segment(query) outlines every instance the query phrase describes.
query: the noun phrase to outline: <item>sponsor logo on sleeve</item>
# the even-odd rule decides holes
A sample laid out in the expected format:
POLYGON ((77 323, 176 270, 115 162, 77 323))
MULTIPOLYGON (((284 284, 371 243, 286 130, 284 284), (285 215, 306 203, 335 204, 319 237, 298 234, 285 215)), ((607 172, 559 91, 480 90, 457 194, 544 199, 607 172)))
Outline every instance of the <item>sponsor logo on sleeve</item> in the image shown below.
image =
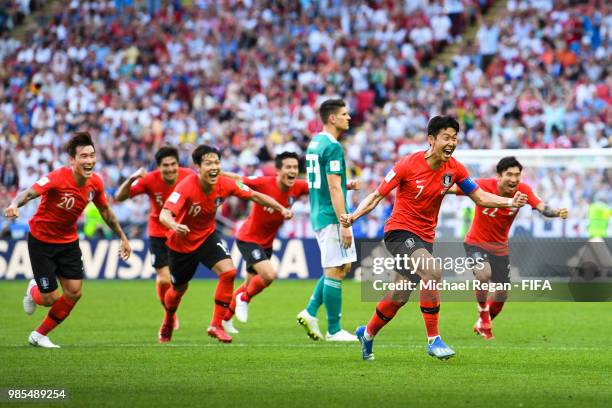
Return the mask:
POLYGON ((338 160, 333 160, 331 161, 330 162, 330 171, 340 171, 341 169, 340 161, 338 160))
POLYGON ((46 185, 46 184, 50 182, 49 178, 45 176, 46 177, 44 177, 37 181, 37 184, 42 187, 46 185))
POLYGON ((388 183, 392 182, 391 181, 396 175, 395 171, 392 168, 387 174, 385 177, 385 181, 388 183))
POLYGON ((236 181, 237 186, 242 190, 247 192, 251 189, 240 181, 236 181))

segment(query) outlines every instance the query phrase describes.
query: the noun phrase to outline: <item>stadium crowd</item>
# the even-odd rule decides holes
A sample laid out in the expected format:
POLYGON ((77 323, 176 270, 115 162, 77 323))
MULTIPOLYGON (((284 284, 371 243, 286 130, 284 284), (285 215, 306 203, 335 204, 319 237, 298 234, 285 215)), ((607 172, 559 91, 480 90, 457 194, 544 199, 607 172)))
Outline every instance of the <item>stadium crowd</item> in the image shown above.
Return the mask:
MULTIPOLYGON (((437 113, 456 115, 462 126, 459 149, 611 147, 612 79, 608 62, 612 44, 612 4, 600 1, 580 2, 543 0, 509 1, 507 10, 494 26, 480 18, 480 12, 491 2, 471 0, 371 1, 196 1, 187 7, 178 2, 143 2, 143 8, 131 7, 132 1, 71 1, 68 6, 55 4, 47 26, 40 27, 21 43, 0 29, 0 205, 5 205, 18 189, 27 188, 44 174, 68 161, 61 148, 72 130, 87 129, 94 135, 99 153, 97 171, 103 176, 110 195, 126 177, 141 166, 152 168, 155 149, 166 143, 180 147, 183 165, 189 165, 189 151, 202 142, 223 148, 223 168, 249 175, 274 172, 269 160, 284 150, 303 152, 311 135, 322 127, 315 108, 326 98, 339 95, 349 102, 353 126, 344 143, 352 177, 360 177, 366 191, 372 190, 397 158, 426 146, 427 118, 437 113), (445 44, 458 43, 461 49, 448 65, 428 63, 445 44), (463 41, 464 28, 475 19, 480 26, 474 43, 463 41)), ((587 206, 598 190, 610 202, 610 175, 599 171, 584 173, 559 168, 526 173, 527 179, 544 198, 557 197, 572 209, 587 206)), ((145 223, 148 204, 142 199, 113 205, 121 223, 145 223)), ((297 217, 282 231, 289 236, 311 236, 307 223, 308 202, 304 199, 294 207, 297 217)), ((371 216, 365 235, 376 236, 390 208, 390 201, 371 216)), ((231 222, 244 213, 244 204, 229 200, 221 215, 231 222)), ((36 206, 25 207, 19 222, 25 223, 36 206)), ((363 192, 350 197, 352 205, 363 197, 363 192)), ((140 235, 143 229, 133 228, 132 235, 140 235)), ((25 2, 7 1, 12 6, 25 2)))

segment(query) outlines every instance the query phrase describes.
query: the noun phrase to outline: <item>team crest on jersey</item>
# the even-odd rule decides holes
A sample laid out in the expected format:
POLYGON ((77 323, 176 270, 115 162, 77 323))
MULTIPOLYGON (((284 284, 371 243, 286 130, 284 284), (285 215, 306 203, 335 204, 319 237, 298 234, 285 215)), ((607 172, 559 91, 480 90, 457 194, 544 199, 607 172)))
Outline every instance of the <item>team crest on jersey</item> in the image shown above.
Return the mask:
POLYGON ((409 238, 405 241, 405 245, 410 249, 414 248, 416 244, 414 239, 413 238, 409 238))
POLYGON ((295 201, 295 197, 293 196, 289 196, 288 201, 288 205, 291 206, 293 205, 295 201))
POLYGON ((445 188, 449 188, 452 184, 452 175, 450 174, 444 174, 442 178, 442 183, 444 187, 445 188))
POLYGON ((258 249, 254 249, 251 254, 255 261, 256 260, 260 260, 262 257, 261 251, 258 249))
POLYGON ((224 201, 222 197, 217 197, 215 200, 215 206, 218 207, 222 205, 223 201, 224 201))
POLYGON ((89 202, 93 201, 94 197, 94 192, 95 191, 92 190, 88 191, 88 200, 89 202))

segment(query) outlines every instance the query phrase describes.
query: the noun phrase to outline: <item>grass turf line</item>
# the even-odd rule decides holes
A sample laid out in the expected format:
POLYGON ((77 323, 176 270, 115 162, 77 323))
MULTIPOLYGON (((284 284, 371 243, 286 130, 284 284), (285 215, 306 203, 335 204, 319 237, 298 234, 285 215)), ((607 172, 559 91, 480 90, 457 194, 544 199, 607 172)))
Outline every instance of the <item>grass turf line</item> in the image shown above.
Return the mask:
MULTIPOLYGON (((87 281, 84 286, 83 297, 69 318, 49 336, 63 348, 59 350, 45 350, 27 346, 27 336, 40 322, 48 309, 39 307, 33 316, 26 316, 20 304, 27 282, 0 282, 0 304, 2 311, 0 337, 0 388, 67 388, 71 397, 60 406, 161 406, 165 405, 232 406, 290 405, 294 407, 335 406, 423 406, 436 403, 446 407, 605 407, 610 403, 612 386, 612 303, 508 303, 494 325, 496 340, 489 342, 472 335, 472 326, 477 316, 475 303, 443 303, 441 313, 441 332, 445 340, 458 353, 455 358, 443 363, 425 355, 425 335, 421 315, 415 302, 406 305, 375 340, 376 361, 362 362, 358 345, 328 344, 309 340, 295 321, 295 316, 305 305, 315 281, 277 281, 252 302, 247 325, 234 322, 241 333, 234 336, 234 344, 220 344, 205 335, 213 305, 214 281, 194 281, 179 308, 181 327, 168 345, 157 344, 157 333, 162 316, 153 281, 87 281)), ((343 285, 343 326, 352 332, 357 325, 366 323, 376 304, 360 302, 360 285, 346 281, 343 285)), ((323 307, 319 313, 322 331, 326 329, 323 307)), ((37 405, 10 403, 11 407, 37 405)), ((50 407, 60 403, 45 402, 50 407)))

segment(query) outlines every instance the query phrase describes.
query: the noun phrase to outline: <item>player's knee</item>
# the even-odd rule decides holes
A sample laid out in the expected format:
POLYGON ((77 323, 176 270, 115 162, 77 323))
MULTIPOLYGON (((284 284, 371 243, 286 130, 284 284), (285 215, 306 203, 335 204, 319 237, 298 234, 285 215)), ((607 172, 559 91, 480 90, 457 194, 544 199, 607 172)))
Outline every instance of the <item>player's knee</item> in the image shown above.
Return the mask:
POLYGON ((55 292, 44 294, 41 293, 42 303, 42 305, 45 306, 49 307, 54 305, 57 301, 59 299, 60 295, 57 291, 53 291, 55 292))
POLYGON ((508 296, 507 291, 503 290, 497 290, 495 293, 494 298, 496 302, 504 302, 506 301, 508 296))
POLYGON ((442 270, 438 268, 429 268, 431 269, 426 269, 424 272, 423 277, 425 280, 440 281, 442 277, 442 270))
POLYGON ((82 293, 80 289, 72 291, 66 291, 64 292, 64 296, 73 302, 77 302, 81 297, 82 293))
POLYGON ((167 284, 171 283, 171 279, 169 271, 167 268, 163 268, 165 269, 161 269, 157 270, 157 281, 162 284, 167 284))
POLYGON ((261 275, 262 278, 267 285, 270 285, 276 278, 276 273, 273 271, 271 271, 261 275))
POLYGON ((474 274, 475 278, 481 282, 489 282, 491 279, 491 274, 490 270, 488 270, 484 269, 479 271, 475 269, 474 274))
POLYGON ((234 281, 237 275, 237 273, 236 269, 231 269, 231 270, 224 272, 219 275, 219 279, 222 280, 230 281, 234 281))

